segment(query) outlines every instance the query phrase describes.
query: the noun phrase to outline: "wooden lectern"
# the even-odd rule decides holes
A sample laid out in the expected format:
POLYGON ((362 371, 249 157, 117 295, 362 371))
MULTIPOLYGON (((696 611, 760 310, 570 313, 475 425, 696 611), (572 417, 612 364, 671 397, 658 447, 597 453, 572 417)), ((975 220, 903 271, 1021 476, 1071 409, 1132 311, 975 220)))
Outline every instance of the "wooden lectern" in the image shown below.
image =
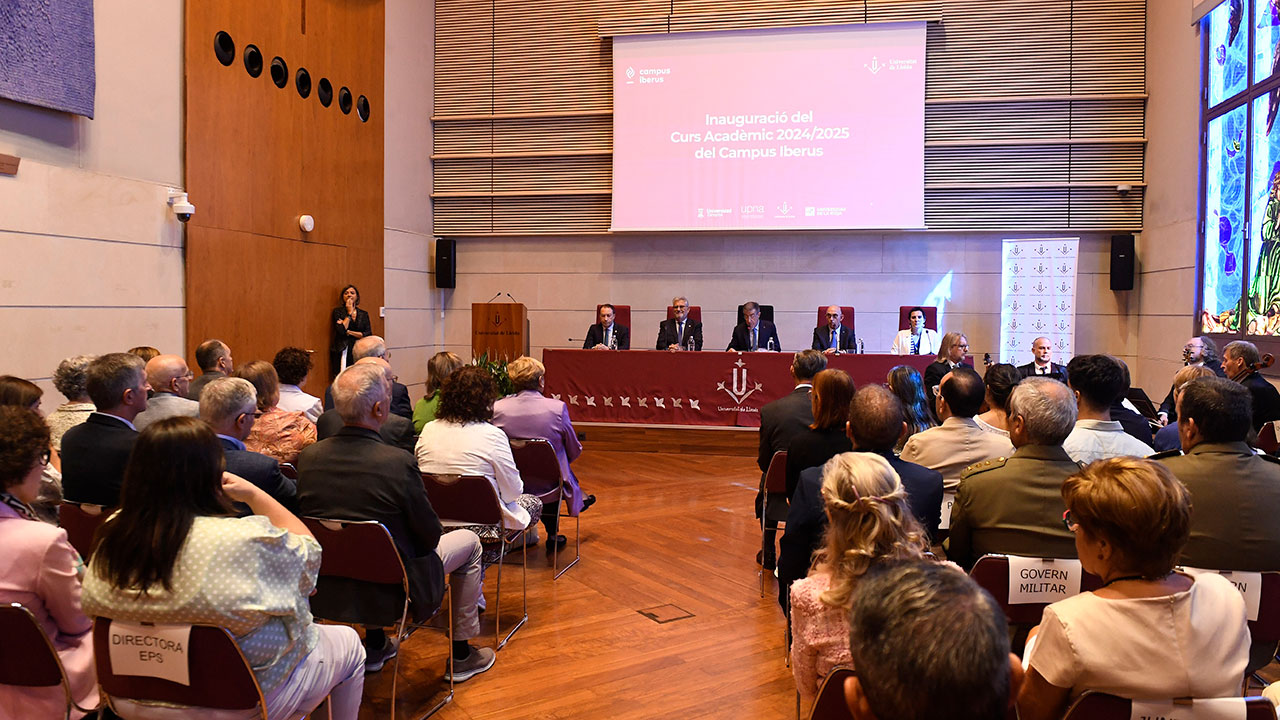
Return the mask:
POLYGON ((526 307, 519 303, 472 303, 472 346, 473 358, 478 358, 485 354, 491 360, 508 362, 528 353, 527 316, 526 307))

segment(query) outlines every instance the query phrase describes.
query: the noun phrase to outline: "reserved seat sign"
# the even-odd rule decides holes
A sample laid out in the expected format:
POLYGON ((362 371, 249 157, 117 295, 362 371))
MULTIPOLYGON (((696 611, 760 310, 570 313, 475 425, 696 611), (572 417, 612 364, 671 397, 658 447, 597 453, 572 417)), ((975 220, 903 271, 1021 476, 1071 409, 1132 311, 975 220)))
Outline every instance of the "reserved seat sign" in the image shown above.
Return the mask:
POLYGON ((1130 716, 1131 720, 1247 720, 1247 707, 1245 699, 1241 697, 1198 699, 1188 702, 1176 703, 1170 700, 1156 701, 1132 700, 1130 716))
POLYGON ((1242 595, 1245 601, 1248 621, 1257 621, 1260 613, 1262 578, 1262 572, 1232 571, 1225 571, 1211 570, 1187 567, 1182 567, 1178 569, 1192 576, 1204 573, 1212 573, 1219 574, 1232 583, 1242 595))
POLYGON ((1078 559, 1054 559, 1008 556, 1009 572, 1009 592, 1007 601, 1009 605, 1052 603, 1079 594, 1081 585, 1082 567, 1078 559))
POLYGON ((942 500, 939 530, 949 530, 952 511, 956 496, 955 491, 944 491, 942 500))
POLYGON ((164 679, 183 685, 189 685, 189 657, 188 653, 191 625, 163 625, 137 624, 114 621, 110 625, 109 642, 109 656, 112 672, 117 675, 143 676, 164 679))

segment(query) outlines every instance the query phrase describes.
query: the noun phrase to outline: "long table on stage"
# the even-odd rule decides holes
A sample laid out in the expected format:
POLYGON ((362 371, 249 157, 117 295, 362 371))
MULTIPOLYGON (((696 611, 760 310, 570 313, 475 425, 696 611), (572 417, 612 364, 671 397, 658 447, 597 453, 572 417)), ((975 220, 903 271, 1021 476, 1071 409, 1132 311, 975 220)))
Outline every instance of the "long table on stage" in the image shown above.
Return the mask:
MULTIPOLYGON (((791 391, 795 385, 790 374, 792 352, 672 352, 652 350, 619 351, 546 349, 543 354, 546 395, 566 401, 573 422, 592 422, 759 427, 759 408, 791 391)), ((848 371, 858 387, 868 384, 883 384, 891 367, 907 364, 922 372, 935 357, 931 355, 842 354, 828 356, 828 367, 848 371)))

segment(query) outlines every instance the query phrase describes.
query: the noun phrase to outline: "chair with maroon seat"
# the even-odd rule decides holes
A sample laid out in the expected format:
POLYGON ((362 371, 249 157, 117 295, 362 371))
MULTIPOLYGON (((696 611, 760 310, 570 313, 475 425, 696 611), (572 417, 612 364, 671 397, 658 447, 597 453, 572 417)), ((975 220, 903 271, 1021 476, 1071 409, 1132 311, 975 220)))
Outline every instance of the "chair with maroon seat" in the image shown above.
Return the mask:
MULTIPOLYGON (((690 305, 687 320, 697 323, 702 323, 701 306, 697 305, 690 305)), ((670 320, 674 319, 674 306, 667 306, 666 319, 670 320)))
POLYGON ((853 720, 853 716, 848 706, 844 691, 846 678, 855 677, 857 673, 851 668, 843 665, 833 668, 825 678, 809 714, 809 720, 853 720))
MULTIPOLYGON (((527 589, 527 547, 524 542, 524 535, 528 528, 514 529, 503 528, 502 503, 493 484, 485 477, 476 475, 437 474, 422 472, 421 476, 429 501, 442 523, 449 525, 492 525, 500 528, 502 548, 497 561, 498 569, 495 597, 495 650, 502 650, 512 637, 528 620, 527 589), (501 634, 501 584, 503 559, 510 548, 518 539, 522 544, 522 592, 523 600, 522 617, 504 638, 501 634)), ((537 522, 537 518, 531 518, 530 526, 537 522)))
MULTIPOLYGON (((554 504, 559 518, 575 517, 575 558, 561 570, 558 565, 558 552, 552 552, 554 580, 579 562, 581 534, 580 525, 580 515, 561 511, 562 503, 568 495, 555 451, 547 440, 542 438, 525 439, 513 438, 509 440, 517 469, 524 484, 525 492, 537 497, 542 501, 545 508, 554 504)), ((548 537, 548 543, 554 543, 554 538, 548 537)))
POLYGON ((119 714, 115 704, 120 699, 143 705, 178 705, 183 709, 230 710, 245 711, 256 708, 262 720, 268 720, 268 711, 263 693, 250 665, 229 631, 221 627, 191 624, 186 653, 189 662, 188 685, 161 678, 135 675, 115 674, 111 661, 111 618, 99 617, 93 622, 93 637, 95 662, 99 683, 111 709, 119 714))
MULTIPOLYGON (((630 329, 632 328, 631 321, 631 305, 611 304, 614 309, 615 316, 613 321, 617 324, 630 329)), ((592 322, 598 322, 600 309, 605 304, 597 304, 597 314, 596 319, 592 322)))
POLYGON ((1253 445, 1266 454, 1275 455, 1280 448, 1280 438, 1277 437, 1276 427, 1276 421, 1266 422, 1259 431, 1257 439, 1253 445))
MULTIPOLYGON (((786 510, 788 506, 786 498, 786 465, 787 451, 781 450, 775 452, 760 483, 761 503, 760 529, 762 534, 761 551, 763 556, 776 555, 775 548, 765 548, 766 524, 768 520, 773 519, 779 522, 777 530, 785 530, 786 510), (769 494, 782 498, 774 507, 775 512, 774 517, 770 518, 769 494)), ((765 590, 765 576, 767 572, 762 565, 760 572, 760 594, 763 599, 765 590)))
MULTIPOLYGON (((409 621, 410 604, 408 575, 394 541, 386 527, 376 521, 343 520, 305 517, 303 521, 323 550, 316 592, 310 600, 314 617, 334 622, 382 627, 394 626, 397 642, 403 642, 416 630, 428 625, 409 621), (342 579, 378 586, 391 586, 397 588, 404 598, 400 617, 356 617, 340 611, 330 612, 325 599, 324 578, 342 579)), ((451 651, 447 662, 449 687, 447 695, 419 718, 425 718, 434 714, 454 699, 453 656, 451 651)), ((391 699, 391 719, 395 719, 398 682, 398 669, 401 653, 397 653, 394 660, 391 699)), ((446 633, 451 645, 453 639, 452 608, 444 605, 447 623, 446 633)), ((447 574, 443 591, 443 603, 452 602, 447 574)))
POLYGON ((298 480, 298 473, 295 466, 290 463, 279 463, 279 468, 283 476, 295 482, 298 480))
MULTIPOLYGON (((1132 700, 1105 693, 1086 691, 1070 704, 1062 720, 1130 720, 1133 711, 1132 700)), ((1276 716, 1275 706, 1265 697, 1232 697, 1210 699, 1214 704, 1237 705, 1244 711, 1222 714, 1214 713, 1213 717, 1234 716, 1250 720, 1274 720, 1276 716)), ((1192 710, 1197 703, 1205 703, 1206 699, 1180 699, 1169 699, 1170 704, 1186 707, 1188 716, 1196 717, 1192 710)))
POLYGON ((64 501, 59 506, 59 524, 67 533, 69 542, 86 562, 90 559, 93 550, 96 546, 95 535, 97 528, 110 516, 101 505, 83 504, 64 501))
POLYGON ((4 640, 0 647, 0 684, 29 688, 61 686, 65 701, 66 718, 70 717, 73 708, 79 712, 92 713, 101 708, 101 702, 90 708, 81 707, 76 701, 64 668, 55 647, 30 610, 18 603, 8 603, 0 606, 0 635, 4 640))
MULTIPOLYGON (((1050 603, 1024 603, 1012 604, 1008 601, 1010 596, 1009 573, 1009 555, 988 554, 980 558, 970 571, 971 578, 997 601, 1011 624, 1026 625, 1034 625, 1040 623, 1044 608, 1050 603)), ((1082 571, 1080 587, 1080 592, 1092 591, 1100 588, 1103 584, 1098 576, 1082 571)))
POLYGON ((916 306, 900 306, 900 315, 899 330, 910 329, 909 315, 912 310, 918 307, 923 310, 925 317, 925 328, 938 331, 937 315, 938 311, 936 307, 916 306))

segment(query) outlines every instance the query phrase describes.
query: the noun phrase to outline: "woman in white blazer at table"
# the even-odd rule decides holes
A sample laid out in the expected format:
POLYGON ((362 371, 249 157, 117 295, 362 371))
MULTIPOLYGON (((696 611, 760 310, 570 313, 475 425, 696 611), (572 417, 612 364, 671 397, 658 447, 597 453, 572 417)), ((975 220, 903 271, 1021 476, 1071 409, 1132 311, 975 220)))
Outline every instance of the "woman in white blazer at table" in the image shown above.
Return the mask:
POLYGON ((890 353, 901 355, 917 354, 924 355, 937 354, 940 346, 940 338, 938 332, 924 327, 925 319, 924 309, 915 306, 909 313, 909 328, 899 331, 895 337, 890 353), (912 342, 913 336, 918 336, 918 344, 913 353, 912 342))

